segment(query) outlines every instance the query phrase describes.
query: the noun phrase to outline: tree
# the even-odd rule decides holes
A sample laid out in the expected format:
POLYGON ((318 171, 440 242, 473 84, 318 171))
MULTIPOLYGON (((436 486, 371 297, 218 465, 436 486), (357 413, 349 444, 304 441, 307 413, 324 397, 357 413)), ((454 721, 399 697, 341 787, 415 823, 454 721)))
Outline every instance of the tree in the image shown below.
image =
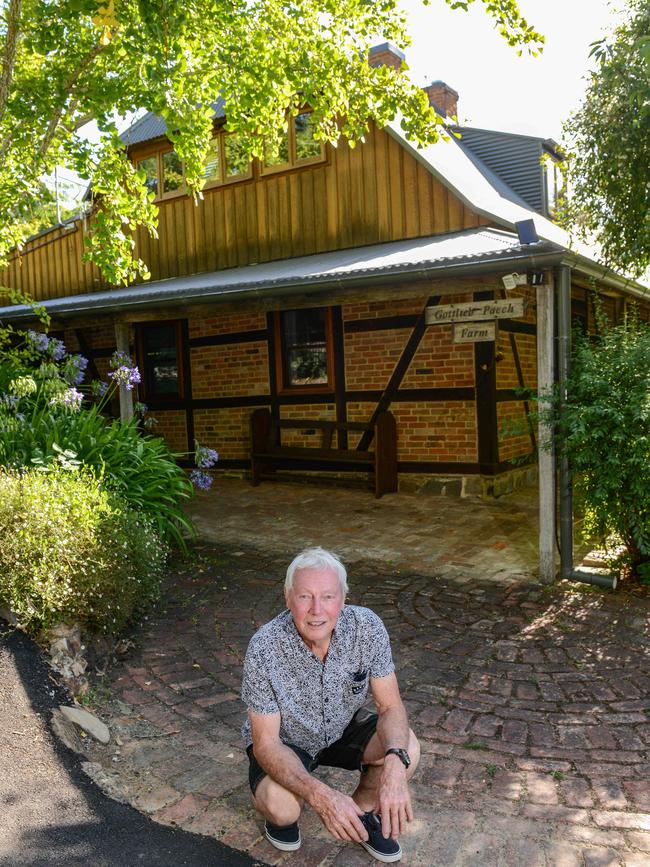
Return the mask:
POLYGON ((583 104, 564 126, 569 154, 568 173, 570 197, 567 207, 568 225, 581 237, 594 239, 601 247, 605 260, 613 266, 638 277, 650 266, 650 0, 631 0, 626 20, 616 29, 611 39, 598 41, 591 49, 598 66, 591 75, 583 104))
MULTIPOLYGON (((226 101, 228 128, 240 134, 251 157, 276 144, 287 116, 306 102, 311 106, 321 139, 334 143, 342 136, 352 144, 363 136, 370 118, 381 126, 401 112, 406 133, 423 142, 436 140, 440 121, 419 88, 410 82, 407 70, 368 66, 368 47, 386 39, 403 48, 408 44, 404 15, 394 0, 56 0, 0 0, 0 266, 10 249, 25 238, 19 218, 38 191, 39 179, 56 165, 66 165, 91 180, 97 204, 88 253, 115 285, 147 274, 145 263, 133 260, 132 231, 139 224, 155 234, 156 211, 142 176, 127 160, 117 133, 117 118, 145 109, 163 117, 176 151, 184 162, 188 193, 200 196, 201 174, 212 129, 211 101, 220 95, 226 101), (95 118, 100 132, 100 144, 91 145, 79 132, 81 124, 95 118)), ((515 0, 481 0, 507 42, 536 53, 544 39, 523 19, 515 0)), ((466 8, 476 0, 444 0, 454 8, 466 8)))
POLYGON ((558 448, 568 457, 576 493, 585 512, 585 535, 603 542, 606 548, 622 546, 623 552, 616 563, 632 577, 648 582, 650 578, 650 325, 639 322, 633 312, 622 325, 612 327, 600 315, 599 334, 592 337, 577 335, 566 399, 557 401, 555 422, 558 448))

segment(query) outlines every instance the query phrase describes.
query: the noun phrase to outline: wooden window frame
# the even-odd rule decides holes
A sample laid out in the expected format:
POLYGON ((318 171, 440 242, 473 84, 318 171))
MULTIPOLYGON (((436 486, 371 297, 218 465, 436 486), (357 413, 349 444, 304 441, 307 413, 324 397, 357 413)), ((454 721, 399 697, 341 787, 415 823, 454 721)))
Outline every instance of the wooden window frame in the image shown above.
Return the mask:
POLYGON ((144 402, 175 402, 185 398, 185 377, 183 345, 183 320, 178 320, 155 320, 136 323, 136 356, 141 372, 141 382, 139 386, 139 395, 144 402), (176 348, 176 357, 178 372, 178 391, 174 394, 150 394, 147 389, 148 378, 145 370, 146 361, 144 336, 148 327, 172 324, 175 328, 176 348))
POLYGON ((282 314, 290 310, 277 311, 273 313, 274 323, 275 363, 277 389, 279 395, 298 394, 313 394, 330 393, 335 390, 335 379, 333 335, 333 320, 331 307, 307 307, 303 308, 291 308, 291 310, 325 309, 326 362, 327 366, 327 383, 307 385, 290 385, 285 382, 285 372, 283 351, 282 314))
MULTIPOLYGON (((289 120, 287 128, 289 161, 271 166, 266 166, 263 160, 259 160, 260 176, 266 176, 276 174, 280 172, 286 172, 294 169, 322 163, 326 161, 326 156, 324 142, 319 142, 320 146, 320 153, 313 157, 305 158, 298 160, 297 156, 296 135, 295 122, 296 116, 292 115, 289 120)), ((297 114, 304 114, 309 112, 302 110, 297 114)))
POLYGON ((204 190, 222 187, 234 183, 250 180, 253 176, 253 160, 249 161, 247 172, 228 177, 226 174, 226 154, 225 141, 227 136, 233 134, 227 132, 222 129, 218 129, 212 138, 218 140, 219 153, 220 179, 207 181, 202 188, 204 190))

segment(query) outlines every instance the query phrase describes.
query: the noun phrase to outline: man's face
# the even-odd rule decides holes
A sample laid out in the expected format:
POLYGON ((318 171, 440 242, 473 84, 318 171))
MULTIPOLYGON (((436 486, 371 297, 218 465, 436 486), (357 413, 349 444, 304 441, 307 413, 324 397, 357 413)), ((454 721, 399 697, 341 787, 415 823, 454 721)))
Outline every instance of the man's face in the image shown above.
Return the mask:
POLYGON ((328 569, 306 568, 295 573, 292 590, 285 592, 286 603, 293 617, 297 629, 307 646, 327 644, 336 625, 338 617, 344 605, 344 596, 336 573, 328 569))

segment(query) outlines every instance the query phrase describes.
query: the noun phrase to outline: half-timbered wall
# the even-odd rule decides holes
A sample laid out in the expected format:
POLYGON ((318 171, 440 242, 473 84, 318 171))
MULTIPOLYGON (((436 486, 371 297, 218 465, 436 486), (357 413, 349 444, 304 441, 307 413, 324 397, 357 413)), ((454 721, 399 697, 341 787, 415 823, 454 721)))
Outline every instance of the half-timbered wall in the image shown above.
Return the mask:
MULTIPOLYGON (((196 204, 183 193, 159 202, 159 239, 153 239, 140 230, 136 236, 136 251, 150 267, 153 280, 401 239, 443 233, 478 226, 486 221, 465 206, 387 133, 373 128, 364 144, 352 149, 346 144, 327 149, 325 162, 263 176, 255 162, 251 178, 204 190, 204 199, 196 204)), ((67 229, 58 228, 27 243, 21 253, 13 255, 9 268, 0 275, 0 284, 21 288, 37 300, 86 293, 105 288, 96 268, 82 263, 84 221, 77 221, 67 229)))
MULTIPOLYGON (((249 466, 249 417, 253 408, 267 405, 279 417, 367 421, 381 409, 391 409, 397 421, 400 487, 410 490, 430 486, 432 478, 454 480, 495 476, 530 459, 535 445, 525 418, 527 406, 517 388, 535 385, 535 336, 533 290, 522 286, 514 293, 527 297, 526 315, 520 320, 501 320, 497 344, 454 344, 451 325, 424 325, 424 312, 428 304, 454 303, 502 296, 499 277, 480 283, 476 292, 449 284, 452 294, 406 299, 345 303, 333 307, 333 350, 336 355, 336 380, 333 389, 320 394, 281 392, 277 386, 275 357, 277 350, 272 312, 244 310, 188 319, 184 355, 184 398, 151 402, 150 413, 159 421, 156 429, 175 451, 191 453, 195 439, 220 453, 220 469, 243 473, 249 466)), ((104 365, 114 343, 109 330, 66 333, 66 341, 90 354, 97 369, 104 365)), ((287 430, 285 443, 315 444, 316 435, 287 430)), ((349 433, 347 447, 364 449, 372 445, 358 434, 349 433)), ((457 492, 478 491, 477 486, 467 487, 463 481, 457 492)))

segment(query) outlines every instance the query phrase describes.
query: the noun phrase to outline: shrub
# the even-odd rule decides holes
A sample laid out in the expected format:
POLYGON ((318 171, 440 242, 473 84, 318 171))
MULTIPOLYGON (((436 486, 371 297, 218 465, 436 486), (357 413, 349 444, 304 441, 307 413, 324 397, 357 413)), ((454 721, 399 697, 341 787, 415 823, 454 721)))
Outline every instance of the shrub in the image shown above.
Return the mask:
POLYGON ((22 626, 33 633, 61 621, 78 621, 88 631, 117 634, 158 595, 168 551, 150 516, 129 507, 119 495, 103 488, 99 480, 87 470, 73 470, 54 467, 47 470, 0 471, 0 602, 14 612, 22 626))
POLYGON ((96 476, 103 479, 106 485, 116 491, 133 507, 150 516, 161 534, 185 548, 182 530, 192 535, 192 525, 182 511, 182 503, 193 495, 193 486, 162 439, 139 433, 137 418, 127 423, 116 420, 109 423, 96 405, 81 409, 61 402, 53 404, 43 398, 40 390, 33 398, 31 393, 19 399, 21 412, 11 411, 0 415, 0 465, 17 469, 35 466, 41 467, 63 463, 69 466, 81 464, 92 469, 96 476))
POLYGON ((625 325, 605 329, 601 335, 589 338, 577 336, 566 403, 560 405, 556 420, 558 446, 568 455, 576 492, 584 504, 586 532, 606 542, 613 538, 621 542, 625 549, 625 564, 633 576, 650 579, 650 327, 631 319, 625 325))

